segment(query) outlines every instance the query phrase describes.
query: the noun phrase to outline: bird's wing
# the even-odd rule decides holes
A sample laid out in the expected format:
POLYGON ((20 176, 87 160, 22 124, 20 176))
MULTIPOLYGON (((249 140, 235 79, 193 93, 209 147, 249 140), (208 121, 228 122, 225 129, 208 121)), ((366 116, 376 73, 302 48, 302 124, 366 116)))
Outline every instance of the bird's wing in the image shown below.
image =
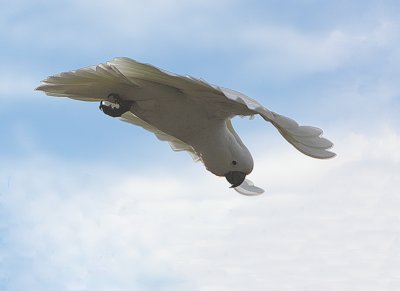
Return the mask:
POLYGON ((207 93, 213 92, 221 95, 221 92, 213 86, 202 80, 193 78, 189 76, 181 76, 158 68, 149 64, 141 63, 129 58, 122 57, 120 58, 115 58, 106 64, 116 68, 127 78, 137 84, 139 84, 143 81, 149 81, 155 83, 161 84, 179 89, 181 91, 197 91, 207 93))
POLYGON ((174 137, 163 132, 139 118, 131 112, 125 112, 119 119, 126 122, 142 127, 142 128, 155 134, 158 139, 162 141, 167 141, 172 149, 172 150, 177 151, 185 151, 190 154, 194 161, 201 161, 200 156, 196 152, 193 147, 174 137))
MULTIPOLYGON (((188 98, 201 99, 201 104, 209 109, 211 113, 219 111, 220 116, 228 118, 238 115, 251 115, 258 114, 274 125, 286 140, 301 152, 311 157, 323 159, 334 157, 334 153, 329 150, 334 144, 326 139, 321 137, 322 133, 321 129, 309 126, 299 126, 294 120, 271 111, 264 107, 256 101, 239 92, 209 84, 203 80, 187 76, 180 76, 157 68, 151 65, 140 63, 128 58, 116 58, 109 62, 95 66, 80 69, 75 71, 63 73, 47 78, 37 89, 53 96, 62 96, 85 101, 98 101, 105 100, 110 93, 117 92, 122 99, 130 99, 137 88, 151 86, 152 83, 176 89, 188 98)), ((163 98, 163 96, 152 96, 152 98, 163 98)), ((174 143, 170 136, 170 143, 174 143)), ((137 122, 129 122, 137 124, 137 122)))
POLYGON ((106 99, 109 94, 117 91, 121 98, 126 98, 134 88, 138 88, 139 86, 125 76, 114 66, 108 63, 106 63, 80 69, 51 76, 41 82, 41 85, 35 89, 42 91, 51 96, 66 97, 77 100, 98 102, 106 99))
POLYGON ((224 117, 232 117, 238 115, 251 115, 255 113, 250 111, 248 105, 237 100, 226 96, 220 87, 210 84, 202 79, 198 79, 188 75, 184 76, 178 75, 158 68, 149 64, 140 63, 129 58, 116 58, 107 63, 107 64, 116 68, 132 82, 140 86, 148 86, 149 82, 159 84, 176 89, 183 94, 186 98, 190 98, 203 101, 200 103, 205 107, 209 107, 211 111, 223 111, 224 117))
MULTIPOLYGON (((66 72, 57 75, 51 76, 46 79, 42 83, 36 90, 44 91, 48 95, 53 96, 66 97, 77 100, 97 102, 107 99, 108 95, 113 92, 117 92, 122 99, 128 99, 130 95, 134 94, 135 90, 143 85, 140 81, 152 80, 156 82, 158 78, 146 78, 150 66, 146 65, 148 69, 142 71, 143 75, 139 78, 132 78, 132 72, 129 78, 123 74, 116 65, 109 62, 108 63, 82 68, 74 71, 66 72)), ((167 141, 174 151, 186 151, 190 154, 194 161, 202 161, 199 156, 191 146, 172 136, 165 133, 134 115, 133 113, 127 112, 120 117, 120 120, 139 126, 155 134, 158 139, 163 141, 167 141)), ((154 69, 153 74, 158 70, 154 69)))
POLYGON ((128 58, 117 58, 108 63, 117 68, 124 75, 135 83, 140 84, 140 80, 149 81, 175 88, 183 92, 189 98, 193 96, 197 98, 201 98, 210 103, 211 108, 224 111, 220 108, 226 108, 228 118, 237 115, 250 115, 259 114, 267 121, 271 122, 288 142, 301 152, 311 157, 323 159, 335 157, 335 153, 328 150, 333 146, 333 143, 327 139, 322 137, 322 130, 318 128, 309 126, 301 126, 293 120, 287 117, 278 114, 269 110, 256 101, 241 93, 228 89, 209 84, 203 80, 194 78, 189 76, 181 76, 162 70, 150 65, 139 63, 128 58))
POLYGON ((325 138, 321 137, 323 131, 318 128, 310 126, 304 126, 300 125, 295 121, 287 117, 278 114, 269 110, 256 101, 239 92, 224 88, 220 88, 226 97, 239 103, 244 104, 250 109, 262 116, 267 121, 271 122, 286 140, 302 153, 315 158, 325 159, 334 157, 336 154, 328 150, 334 146, 332 142, 325 138))

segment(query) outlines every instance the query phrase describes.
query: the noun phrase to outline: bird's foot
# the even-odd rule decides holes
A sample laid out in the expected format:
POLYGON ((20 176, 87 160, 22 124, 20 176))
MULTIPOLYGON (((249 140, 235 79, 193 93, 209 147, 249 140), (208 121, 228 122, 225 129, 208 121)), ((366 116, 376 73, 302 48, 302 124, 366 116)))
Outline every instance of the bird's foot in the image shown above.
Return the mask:
POLYGON ((110 103, 114 103, 112 104, 107 104, 109 105, 104 104, 104 100, 100 102, 99 109, 105 113, 106 114, 112 117, 119 117, 123 114, 129 111, 132 105, 132 101, 126 101, 121 99, 118 94, 111 93, 110 95, 109 93, 107 100, 110 103))

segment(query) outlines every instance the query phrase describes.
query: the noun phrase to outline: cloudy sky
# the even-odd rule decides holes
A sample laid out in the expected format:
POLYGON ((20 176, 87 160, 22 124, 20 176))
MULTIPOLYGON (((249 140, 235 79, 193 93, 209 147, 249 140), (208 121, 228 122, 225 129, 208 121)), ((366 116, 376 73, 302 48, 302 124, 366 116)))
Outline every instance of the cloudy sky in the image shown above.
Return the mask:
POLYGON ((398 1, 340 1, 164 0, 131 1, 123 0, 2 1, 0 12, 0 132, 0 289, 8 291, 96 290, 100 291, 161 290, 239 291, 245 290, 400 290, 400 5, 398 1), (189 74, 219 85, 240 91, 256 99, 272 110, 291 117, 303 124, 320 126, 335 144, 336 159, 322 161, 303 156, 283 140, 271 126, 261 119, 235 119, 233 123, 255 158, 255 168, 250 178, 267 191, 260 197, 244 197, 229 189, 227 182, 208 173, 200 163, 194 163, 186 153, 176 153, 148 132, 103 115, 95 104, 50 97, 33 90, 46 76, 103 62, 118 56, 126 56, 181 74, 189 74))

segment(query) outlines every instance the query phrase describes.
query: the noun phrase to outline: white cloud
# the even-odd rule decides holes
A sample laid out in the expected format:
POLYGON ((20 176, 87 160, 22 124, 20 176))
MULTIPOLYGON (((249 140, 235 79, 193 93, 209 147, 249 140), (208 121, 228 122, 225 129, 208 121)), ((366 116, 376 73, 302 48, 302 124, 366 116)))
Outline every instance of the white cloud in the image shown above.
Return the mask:
POLYGON ((345 66, 356 63, 365 62, 375 53, 374 60, 377 57, 384 59, 383 53, 387 53, 386 49, 393 49, 399 42, 398 33, 399 24, 397 21, 385 20, 373 27, 364 26, 362 31, 354 30, 350 27, 341 28, 337 27, 330 30, 316 33, 312 31, 300 31, 291 27, 278 27, 264 24, 243 29, 243 42, 253 49, 254 53, 254 60, 249 64, 253 67, 267 69, 273 75, 280 74, 315 73, 333 70, 345 66))
POLYGON ((400 279, 397 275, 400 269, 399 244, 400 234, 398 210, 400 206, 398 191, 400 183, 400 157, 397 150, 400 146, 400 133, 388 128, 379 135, 371 136, 363 133, 339 134, 335 137, 337 158, 329 161, 320 161, 301 156, 293 149, 285 147, 270 148, 267 155, 258 149, 255 154, 256 168, 252 178, 258 185, 268 187, 265 195, 252 198, 241 196, 228 189, 225 181, 207 174, 199 165, 191 165, 173 175, 171 169, 156 172, 153 177, 136 170, 103 165, 75 165, 42 157, 23 162, 3 163, 0 172, 1 214, 3 243, 1 272, 7 279, 6 286, 20 291, 29 288, 46 290, 265 290, 265 285, 271 290, 301 289, 314 290, 328 289, 353 290, 354 286, 364 290, 391 290, 400 288, 400 279))
POLYGON ((115 53, 123 51, 145 52, 161 49, 161 47, 188 45, 197 46, 203 42, 206 35, 213 32, 211 28, 216 22, 219 15, 229 3, 225 1, 184 1, 180 0, 164 1, 160 0, 138 1, 129 1, 123 0, 111 1, 107 0, 97 1, 89 0, 87 1, 71 1, 59 2, 56 6, 48 5, 47 1, 43 1, 33 4, 28 1, 18 1, 12 4, 10 8, 2 12, 4 16, 2 23, 5 28, 3 32, 10 42, 22 45, 29 43, 31 47, 48 51, 52 49, 73 50, 92 54, 101 48, 101 52, 111 50, 115 53), (27 9, 34 10, 28 17, 22 18, 27 9), (40 33, 40 41, 38 41, 37 33, 40 33), (20 21, 15 21, 16 17, 20 21))
MULTIPOLYGON (((56 6, 48 5, 47 1, 32 2, 22 1, 14 2, 3 12, 1 23, 9 51, 23 46, 34 51, 43 62, 51 60, 53 67, 69 58, 75 59, 77 63, 71 64, 71 69, 104 61, 115 56, 129 56, 140 60, 153 62, 157 65, 173 70, 174 64, 201 63, 204 58, 209 62, 207 71, 227 75, 226 70, 231 71, 226 79, 231 79, 236 73, 239 80, 246 78, 245 72, 250 72, 251 79, 279 78, 283 76, 302 75, 331 71, 342 67, 353 68, 359 65, 364 66, 377 61, 397 72, 400 60, 397 48, 399 43, 399 20, 375 15, 373 10, 369 12, 371 21, 362 25, 353 25, 353 20, 345 24, 333 21, 329 29, 299 29, 289 22, 284 25, 272 24, 258 15, 251 20, 249 14, 243 15, 239 9, 241 4, 224 1, 186 1, 176 0, 170 1, 152 0, 148 1, 100 0, 58 2, 56 6), (49 54, 49 58, 44 61, 42 53, 49 54), (34 11, 27 17, 23 17, 27 11, 34 11)), ((179 68, 181 73, 194 74, 195 64, 191 70, 179 68)), ((61 70, 69 70, 64 65, 61 70)))
POLYGON ((363 130, 367 128, 372 132, 376 132, 385 127, 382 123, 391 124, 395 124, 399 122, 399 118, 398 111, 399 111, 400 89, 398 82, 388 75, 376 76, 370 76, 352 75, 349 77, 334 81, 325 88, 317 90, 311 94, 315 95, 314 100, 320 98, 320 102, 314 101, 320 115, 336 119, 335 123, 353 130, 363 130))

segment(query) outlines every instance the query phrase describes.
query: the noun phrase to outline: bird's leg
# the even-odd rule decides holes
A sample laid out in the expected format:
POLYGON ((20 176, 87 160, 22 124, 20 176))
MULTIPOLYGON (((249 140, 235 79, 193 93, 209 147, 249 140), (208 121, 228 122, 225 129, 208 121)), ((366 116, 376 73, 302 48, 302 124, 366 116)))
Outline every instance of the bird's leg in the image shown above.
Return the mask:
POLYGON ((106 114, 112 117, 119 117, 124 113, 129 111, 131 107, 133 102, 131 101, 126 101, 121 99, 118 94, 112 93, 108 95, 107 101, 117 104, 116 105, 115 107, 113 104, 107 105, 104 104, 103 101, 100 102, 99 109, 103 111, 106 114))

